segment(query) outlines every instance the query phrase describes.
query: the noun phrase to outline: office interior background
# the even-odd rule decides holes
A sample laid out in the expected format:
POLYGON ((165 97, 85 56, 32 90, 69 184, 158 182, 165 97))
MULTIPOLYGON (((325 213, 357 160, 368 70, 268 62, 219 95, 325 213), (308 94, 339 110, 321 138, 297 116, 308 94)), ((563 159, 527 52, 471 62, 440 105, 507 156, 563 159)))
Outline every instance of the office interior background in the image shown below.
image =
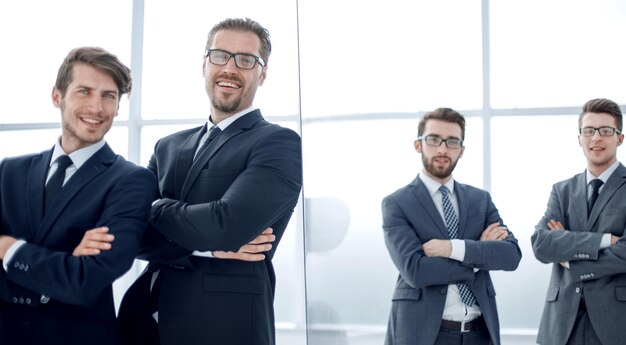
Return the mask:
MULTIPOLYGON (((619 0, 436 0, 429 1, 287 0, 176 1, 170 0, 111 0, 104 2, 76 0, 0 1, 0 105, 0 158, 49 149, 58 137, 60 115, 49 99, 58 67, 69 50, 80 45, 100 46, 118 55, 133 70, 134 84, 131 98, 124 97, 114 127, 105 138, 116 152, 145 167, 156 141, 164 135, 205 122, 210 113, 201 69, 208 30, 225 17, 251 17, 270 30, 273 46, 266 83, 258 91, 255 104, 268 120, 298 131, 303 139, 304 185, 301 199, 274 259, 278 278, 275 301, 278 344, 382 344, 397 272, 384 246, 380 205, 382 198, 413 180, 421 168, 420 156, 413 150, 420 115, 439 106, 455 108, 467 117, 465 153, 453 175, 458 181, 489 190, 505 222, 518 239, 524 256, 516 272, 493 272, 504 344, 534 344, 551 268, 534 260, 529 238, 544 211, 552 184, 585 170, 586 162, 577 141, 577 117, 584 102, 597 96, 612 99, 626 109, 626 44, 626 2, 619 0)), ((116 298, 120 297, 146 263, 139 262, 115 284, 116 298)), ((626 154, 621 147, 617 157, 625 163, 626 154)))

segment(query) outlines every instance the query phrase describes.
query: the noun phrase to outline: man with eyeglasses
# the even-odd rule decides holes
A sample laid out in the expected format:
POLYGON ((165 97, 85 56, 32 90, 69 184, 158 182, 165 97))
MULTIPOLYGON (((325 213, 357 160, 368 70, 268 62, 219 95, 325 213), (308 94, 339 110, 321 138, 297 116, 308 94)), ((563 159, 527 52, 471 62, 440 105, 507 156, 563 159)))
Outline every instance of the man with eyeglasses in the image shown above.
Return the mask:
POLYGON ((531 239, 535 258, 544 263, 552 263, 552 272, 540 325, 537 342, 544 345, 585 344, 623 345, 626 341, 626 328, 623 323, 626 312, 626 243, 622 239, 626 225, 626 168, 617 160, 616 153, 624 138, 622 131, 623 120, 620 108, 615 102, 607 99, 592 99, 585 104, 579 117, 579 142, 587 161, 587 168, 584 172, 553 186, 546 212, 537 225, 531 239))
POLYGON ((465 118, 450 108, 439 108, 424 115, 418 126, 418 137, 414 143, 415 149, 422 157, 423 169, 414 181, 386 197, 382 202, 383 228, 387 248, 399 274, 392 300, 392 305, 385 345, 419 344, 424 345, 462 344, 469 345, 500 344, 499 324, 494 289, 489 272, 493 270, 511 271, 516 269, 521 258, 521 252, 514 236, 504 225, 488 192, 454 181, 452 173, 464 151, 465 118))
POLYGON ((150 261, 147 272, 140 277, 126 293, 120 309, 120 319, 124 344, 275 344, 273 299, 275 287, 275 277, 272 258, 297 203, 302 183, 301 140, 296 132, 265 121, 253 102, 256 91, 265 81, 271 48, 269 32, 258 23, 247 19, 225 19, 213 27, 208 36, 203 67, 206 91, 210 100, 210 115, 205 125, 169 135, 157 142, 149 167, 158 178, 161 198, 153 204, 150 221, 153 228, 147 230, 139 257, 150 261), (261 243, 274 241, 274 245, 266 244, 266 254, 251 254, 251 261, 218 259, 211 256, 215 250, 237 251, 251 241, 261 243))

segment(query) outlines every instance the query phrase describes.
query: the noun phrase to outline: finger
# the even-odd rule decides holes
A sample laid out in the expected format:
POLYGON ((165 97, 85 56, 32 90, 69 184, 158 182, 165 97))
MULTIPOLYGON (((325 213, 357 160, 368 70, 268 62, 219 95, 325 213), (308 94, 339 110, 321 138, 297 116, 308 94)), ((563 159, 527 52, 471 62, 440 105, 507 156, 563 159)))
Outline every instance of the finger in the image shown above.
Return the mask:
POLYGON ((268 251, 272 248, 272 244, 266 243, 268 244, 261 244, 255 245, 247 244, 241 247, 239 252, 252 253, 260 253, 268 251))
POLYGON ((262 234, 271 234, 273 233, 273 229, 270 227, 269 227, 263 231, 262 234))
POLYGON ((88 233, 106 233, 110 230, 109 229, 108 227, 100 227, 92 229, 91 229, 85 232, 88 233))
POLYGON ((270 234, 267 235, 260 235, 250 242, 248 243, 253 244, 259 244, 263 243, 274 242, 277 236, 270 234))
POLYGON ((492 231, 497 228, 501 225, 499 222, 495 222, 497 223, 493 223, 488 226, 486 230, 492 231))
POLYGON ((111 244, 107 242, 95 241, 87 241, 83 247, 87 248, 98 249, 107 250, 111 248, 111 244))
POLYGON ((80 248, 76 248, 73 253, 73 256, 92 256, 100 254, 100 250, 96 249, 89 248, 85 248, 79 247, 80 248))

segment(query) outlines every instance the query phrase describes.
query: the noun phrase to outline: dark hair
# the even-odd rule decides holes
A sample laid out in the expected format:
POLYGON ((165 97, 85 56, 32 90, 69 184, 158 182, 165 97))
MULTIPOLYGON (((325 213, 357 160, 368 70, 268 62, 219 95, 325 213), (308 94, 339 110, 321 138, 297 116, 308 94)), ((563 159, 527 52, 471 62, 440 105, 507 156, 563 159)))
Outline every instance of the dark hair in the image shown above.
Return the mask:
POLYGON ((622 113, 620 107, 614 102, 610 100, 601 98, 590 100, 584 104, 581 114, 579 116, 579 129, 582 125, 583 116, 587 113, 604 113, 608 114, 614 118, 616 123, 617 128, 621 133, 623 124, 622 113))
POLYGON ((456 123, 461 127, 462 135, 461 139, 464 140, 465 130, 465 119, 461 114, 454 110, 450 108, 438 108, 434 110, 425 114, 421 119, 418 126, 418 137, 423 135, 427 120, 439 120, 452 123, 456 123))
POLYGON ((271 52, 271 44, 269 31, 263 27, 257 22, 248 18, 243 19, 241 18, 227 18, 214 26, 209 33, 206 45, 206 49, 209 49, 217 32, 221 30, 230 30, 246 32, 251 32, 257 35, 261 43, 260 52, 259 51, 260 56, 267 65, 271 52))
POLYGON ((82 63, 87 64, 111 76, 116 84, 120 95, 130 93, 132 86, 132 80, 129 68, 122 63, 116 56, 99 47, 81 47, 71 50, 59 68, 56 81, 55 86, 60 92, 62 97, 64 97, 68 87, 73 79, 73 66, 77 63, 82 63))

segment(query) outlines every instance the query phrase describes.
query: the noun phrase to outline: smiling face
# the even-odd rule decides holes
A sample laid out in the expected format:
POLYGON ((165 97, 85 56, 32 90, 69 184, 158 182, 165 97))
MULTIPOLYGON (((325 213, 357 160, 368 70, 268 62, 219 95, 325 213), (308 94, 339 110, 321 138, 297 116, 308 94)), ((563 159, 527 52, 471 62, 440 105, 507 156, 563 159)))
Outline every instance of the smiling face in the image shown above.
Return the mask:
POLYGON ((118 88, 111 76, 85 63, 75 63, 72 68, 72 80, 64 94, 55 87, 52 93, 53 104, 61 110, 62 118, 62 132, 61 145, 64 150, 68 154, 102 140, 104 136, 112 126, 113 119, 117 114, 119 106, 119 99, 118 88))
MULTIPOLYGON (((424 168, 423 171, 429 176, 442 184, 449 180, 450 177, 464 151, 464 147, 453 149, 447 147, 446 143, 442 142, 440 146, 433 146, 429 145, 423 140, 416 140, 414 144, 416 151, 422 155, 422 160, 424 168)), ((422 136, 437 136, 443 139, 455 138, 462 139, 462 131, 460 126, 456 123, 433 119, 429 119, 425 124, 422 136)))
MULTIPOLYGON (((216 65, 211 63, 208 57, 204 58, 203 73, 207 93, 211 101, 211 116, 215 124, 230 116, 251 106, 253 102, 257 88, 264 83, 266 75, 266 68, 257 63, 253 69, 249 70, 242 69, 237 67, 233 57, 224 66, 216 65)), ((260 57, 260 41, 257 35, 251 32, 224 29, 217 32, 209 49, 218 49, 227 51, 231 53, 245 53, 260 57)))
MULTIPOLYGON (((617 147, 621 145, 625 135, 616 133, 611 136, 605 137, 600 135, 596 130, 592 137, 579 136, 579 143, 587 159, 588 169, 594 176, 598 176, 617 161, 616 155, 617 147)), ((581 128, 588 127, 598 128, 607 126, 616 128, 617 124, 615 118, 606 113, 597 113, 587 112, 582 116, 581 123, 581 128)))

